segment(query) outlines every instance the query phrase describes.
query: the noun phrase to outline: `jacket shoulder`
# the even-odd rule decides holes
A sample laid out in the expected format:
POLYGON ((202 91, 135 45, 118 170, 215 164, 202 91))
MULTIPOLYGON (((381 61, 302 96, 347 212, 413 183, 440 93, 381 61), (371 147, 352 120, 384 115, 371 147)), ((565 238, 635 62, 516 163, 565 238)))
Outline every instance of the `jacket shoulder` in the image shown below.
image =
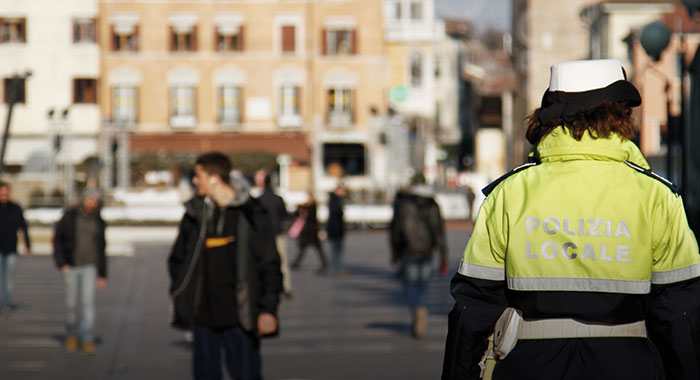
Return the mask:
POLYGON ((658 174, 649 169, 645 168, 630 161, 625 161, 625 164, 636 171, 645 175, 661 183, 670 189, 674 194, 678 196, 679 192, 678 188, 675 184, 658 174))
POLYGON ((487 196, 502 182, 513 175, 527 169, 537 165, 537 163, 527 163, 517 167, 506 173, 482 189, 482 193, 487 196))

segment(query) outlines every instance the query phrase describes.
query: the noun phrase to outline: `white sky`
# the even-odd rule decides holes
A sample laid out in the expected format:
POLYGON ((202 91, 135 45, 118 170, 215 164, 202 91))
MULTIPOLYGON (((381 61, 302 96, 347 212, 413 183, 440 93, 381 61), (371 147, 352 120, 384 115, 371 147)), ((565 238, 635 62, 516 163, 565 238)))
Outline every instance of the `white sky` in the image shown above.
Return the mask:
POLYGON ((438 17, 460 18, 472 21, 479 30, 484 30, 490 25, 502 30, 510 30, 511 18, 511 0, 436 0, 436 10, 438 17))

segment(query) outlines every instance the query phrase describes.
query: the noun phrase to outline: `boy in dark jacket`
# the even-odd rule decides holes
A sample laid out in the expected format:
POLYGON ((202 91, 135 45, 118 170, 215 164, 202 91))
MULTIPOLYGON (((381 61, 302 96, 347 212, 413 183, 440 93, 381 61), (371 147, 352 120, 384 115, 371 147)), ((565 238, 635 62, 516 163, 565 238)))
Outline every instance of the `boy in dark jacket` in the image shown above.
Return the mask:
POLYGON ((173 327, 193 330, 194 335, 193 354, 193 374, 195 379, 221 379, 221 353, 223 348, 227 370, 232 378, 244 380, 261 378, 259 337, 276 333, 278 325, 276 314, 281 288, 280 264, 273 233, 269 228, 268 217, 263 207, 248 194, 247 185, 241 180, 229 185, 230 162, 227 157, 219 153, 207 153, 196 160, 194 182, 198 195, 186 203, 186 212, 180 224, 179 233, 167 263, 171 280, 170 293, 174 308, 173 327))

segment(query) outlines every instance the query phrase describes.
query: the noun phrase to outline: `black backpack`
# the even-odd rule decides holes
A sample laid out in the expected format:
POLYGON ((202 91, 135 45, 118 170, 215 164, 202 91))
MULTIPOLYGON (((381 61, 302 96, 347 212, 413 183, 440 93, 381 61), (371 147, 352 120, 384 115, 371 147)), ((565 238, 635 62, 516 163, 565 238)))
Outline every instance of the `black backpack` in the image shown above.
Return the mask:
POLYGON ((398 225, 404 248, 406 252, 422 253, 430 253, 434 246, 434 238, 431 227, 430 206, 429 202, 421 202, 415 197, 409 197, 400 204, 398 225))

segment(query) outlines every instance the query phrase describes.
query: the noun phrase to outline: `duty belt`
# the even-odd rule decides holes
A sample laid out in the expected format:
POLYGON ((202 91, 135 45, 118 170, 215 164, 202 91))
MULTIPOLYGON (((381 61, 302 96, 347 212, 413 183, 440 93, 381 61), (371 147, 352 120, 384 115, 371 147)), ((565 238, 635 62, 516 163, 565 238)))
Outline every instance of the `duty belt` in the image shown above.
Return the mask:
POLYGON ((594 324, 580 322, 573 319, 540 319, 542 320, 521 321, 518 331, 518 339, 546 339, 569 338, 610 337, 638 337, 643 338, 647 337, 646 327, 644 321, 640 321, 627 324, 614 325, 594 324))

